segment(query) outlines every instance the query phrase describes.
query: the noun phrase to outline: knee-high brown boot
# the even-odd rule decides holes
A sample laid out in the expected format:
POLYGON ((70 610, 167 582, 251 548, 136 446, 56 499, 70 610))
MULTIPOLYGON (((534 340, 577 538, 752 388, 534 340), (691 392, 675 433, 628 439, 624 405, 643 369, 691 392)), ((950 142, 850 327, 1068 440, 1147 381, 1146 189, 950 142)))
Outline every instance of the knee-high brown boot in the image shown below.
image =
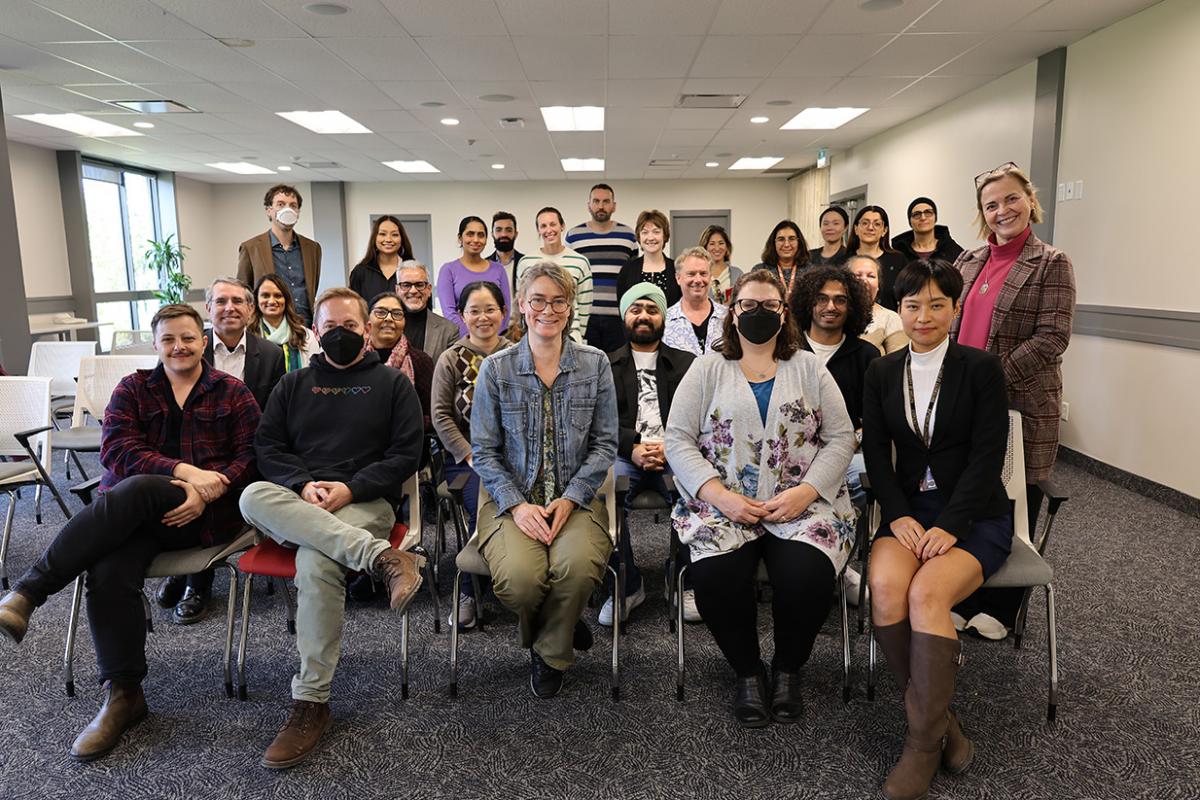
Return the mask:
POLYGON ((897 623, 883 626, 873 625, 872 633, 884 652, 886 662, 894 677, 898 687, 903 695, 909 682, 911 629, 909 620, 906 618, 897 623))
POLYGON ((908 730, 901 759, 887 777, 883 789, 888 800, 923 800, 927 797, 930 784, 942 760, 942 754, 949 725, 949 704, 954 692, 955 676, 960 663, 961 645, 958 640, 914 631, 911 637, 910 680, 904 696, 908 730))

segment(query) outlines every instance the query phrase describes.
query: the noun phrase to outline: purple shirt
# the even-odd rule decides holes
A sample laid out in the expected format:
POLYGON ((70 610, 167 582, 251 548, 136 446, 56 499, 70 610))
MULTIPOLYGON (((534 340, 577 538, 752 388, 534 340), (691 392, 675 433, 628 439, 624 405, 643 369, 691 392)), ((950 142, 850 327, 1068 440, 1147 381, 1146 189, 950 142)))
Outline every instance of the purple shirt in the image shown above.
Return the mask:
POLYGON ((507 327, 511 305, 511 291, 504 267, 496 261, 489 261, 485 271, 475 272, 464 265, 460 259, 443 264, 438 273, 437 280, 437 294, 442 315, 458 327, 460 336, 468 336, 467 327, 457 309, 458 298, 462 290, 471 283, 479 281, 488 281, 494 283, 501 289, 505 302, 505 309, 501 328, 507 327))

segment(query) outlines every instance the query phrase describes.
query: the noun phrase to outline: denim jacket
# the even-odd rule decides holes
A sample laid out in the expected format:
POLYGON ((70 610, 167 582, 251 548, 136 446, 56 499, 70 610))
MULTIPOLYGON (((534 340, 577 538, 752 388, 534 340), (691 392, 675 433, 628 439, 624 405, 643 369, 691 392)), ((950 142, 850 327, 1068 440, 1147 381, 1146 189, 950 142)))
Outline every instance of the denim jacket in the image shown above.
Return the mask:
MULTIPOLYGON (((474 469, 502 513, 526 501, 545 459, 543 451, 542 384, 536 373, 532 353, 526 338, 517 345, 497 352, 484 359, 476 382, 470 424, 474 469)), ((614 463, 617 449, 618 419, 614 383, 607 356, 600 350, 566 339, 559 364, 559 374, 552 387, 557 451, 558 485, 565 488, 561 495, 584 507, 592 501, 614 463)))

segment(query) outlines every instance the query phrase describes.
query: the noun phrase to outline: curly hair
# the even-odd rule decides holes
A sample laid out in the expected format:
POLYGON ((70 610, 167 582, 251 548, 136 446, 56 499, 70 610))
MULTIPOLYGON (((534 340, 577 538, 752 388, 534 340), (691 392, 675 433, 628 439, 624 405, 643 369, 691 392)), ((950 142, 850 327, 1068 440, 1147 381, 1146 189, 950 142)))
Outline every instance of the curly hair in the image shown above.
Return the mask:
POLYGON ((845 268, 841 266, 821 266, 808 268, 800 274, 793 288, 790 303, 792 314, 800 331, 806 334, 812 327, 814 302, 827 282, 837 282, 842 284, 848 297, 848 303, 843 331, 846 336, 857 337, 865 331, 871 321, 872 309, 869 288, 845 268))

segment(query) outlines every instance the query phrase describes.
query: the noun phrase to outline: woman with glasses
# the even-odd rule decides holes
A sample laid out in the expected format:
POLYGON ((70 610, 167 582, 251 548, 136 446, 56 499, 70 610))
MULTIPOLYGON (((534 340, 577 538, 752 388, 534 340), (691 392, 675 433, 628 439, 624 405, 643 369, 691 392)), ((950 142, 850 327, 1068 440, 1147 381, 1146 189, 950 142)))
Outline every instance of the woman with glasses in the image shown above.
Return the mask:
MULTIPOLYGON (((963 310, 952 331, 958 343, 987 350, 999 356, 1004 368, 1009 406, 1022 414, 1029 529, 1033 537, 1043 495, 1040 484, 1049 478, 1057 455, 1062 388, 1061 356, 1069 344, 1076 294, 1072 261, 1064 252, 1038 239, 1030 226, 1042 221, 1042 210, 1036 189, 1025 172, 1011 162, 976 177, 977 219, 980 235, 987 243, 960 256, 955 264, 965 279, 963 310)), ((968 627, 988 639, 1004 639, 1013 624, 1023 596, 1022 590, 985 590, 957 609, 968 627)))
POLYGON ((755 270, 739 279, 733 289, 732 312, 726 319, 722 350, 696 360, 678 387, 667 424, 665 449, 681 498, 673 510, 673 524, 681 542, 690 548, 696 606, 737 677, 732 715, 745 728, 798 721, 803 711, 801 672, 830 607, 835 577, 852 552, 855 519, 844 477, 855 447, 854 429, 836 383, 814 354, 799 349, 799 334, 785 304, 783 284, 770 271, 755 270), (773 591, 774 653, 769 677, 759 654, 755 586, 759 563, 765 562, 773 591))
POLYGON ((773 229, 767 240, 761 255, 761 262, 755 265, 754 270, 766 270, 775 275, 785 287, 785 297, 790 295, 791 289, 800 270, 808 264, 809 252, 806 241, 797 224, 790 220, 781 220, 773 229))
POLYGON ((404 335, 405 325, 404 306, 394 291, 388 291, 375 296, 370 302, 370 331, 369 344, 382 362, 403 372, 416 389, 422 407, 425 431, 431 431, 431 388, 434 365, 432 359, 424 352, 412 346, 404 335))
POLYGON ((401 264, 414 258, 410 239, 400 220, 394 216, 383 215, 375 219, 365 254, 360 262, 351 270, 347 286, 366 299, 388 291, 395 291, 401 264))
POLYGON ((845 235, 849 225, 849 218, 847 212, 839 206, 830 206, 823 211, 819 218, 819 225, 823 243, 821 247, 812 249, 809 254, 811 263, 815 265, 840 265, 845 261, 846 255, 845 235))
POLYGON ((905 256, 892 248, 889 239, 890 226, 887 213, 881 206, 868 205, 860 209, 855 216, 854 223, 846 248, 847 258, 854 255, 870 255, 880 264, 879 289, 876 302, 885 308, 895 311, 897 307, 897 301, 892 292, 892 286, 895 278, 908 262, 905 256))
POLYGON ((919 260, 939 260, 953 263, 964 250, 951 236, 947 226, 937 224, 937 206, 931 198, 919 197, 910 202, 907 213, 911 229, 892 239, 892 246, 910 261, 919 260))
MULTIPOLYGON (((437 292, 439 305, 443 316, 458 327, 460 337, 468 335, 468 327, 457 310, 457 300, 465 286, 475 281, 486 280, 497 284, 505 295, 507 308, 510 288, 506 271, 499 262, 488 261, 481 256, 487 242, 487 226, 481 218, 474 216, 467 216, 460 221, 458 232, 458 242, 463 254, 459 259, 446 263, 440 268, 437 278, 437 292)), ((506 327, 508 314, 506 309, 503 322, 506 327)))
POLYGON ((251 328, 264 338, 278 345, 285 351, 285 371, 290 372, 307 366, 312 355, 321 352, 320 344, 313 330, 307 327, 297 311, 290 289, 282 277, 273 273, 269 273, 260 278, 255 285, 254 293, 256 299, 251 328))
POLYGON ((517 293, 520 327, 525 333, 519 343, 484 358, 476 384, 471 412, 472 461, 482 484, 476 542, 492 576, 496 598, 518 615, 521 644, 531 650, 530 688, 537 698, 550 698, 560 691, 564 672, 574 663, 574 651, 590 649, 593 636, 580 617, 592 592, 599 584, 612 549, 605 504, 596 496, 617 453, 618 415, 612 371, 606 354, 569 339, 577 284, 566 270, 550 262, 535 262, 522 268, 517 293))
POLYGON ((732 241, 725 227, 717 225, 710 225, 705 228, 700 237, 699 246, 707 250, 713 261, 711 276, 710 294, 714 302, 720 305, 727 305, 732 294, 732 286, 743 273, 743 270, 732 265, 730 261, 732 254, 732 241))

